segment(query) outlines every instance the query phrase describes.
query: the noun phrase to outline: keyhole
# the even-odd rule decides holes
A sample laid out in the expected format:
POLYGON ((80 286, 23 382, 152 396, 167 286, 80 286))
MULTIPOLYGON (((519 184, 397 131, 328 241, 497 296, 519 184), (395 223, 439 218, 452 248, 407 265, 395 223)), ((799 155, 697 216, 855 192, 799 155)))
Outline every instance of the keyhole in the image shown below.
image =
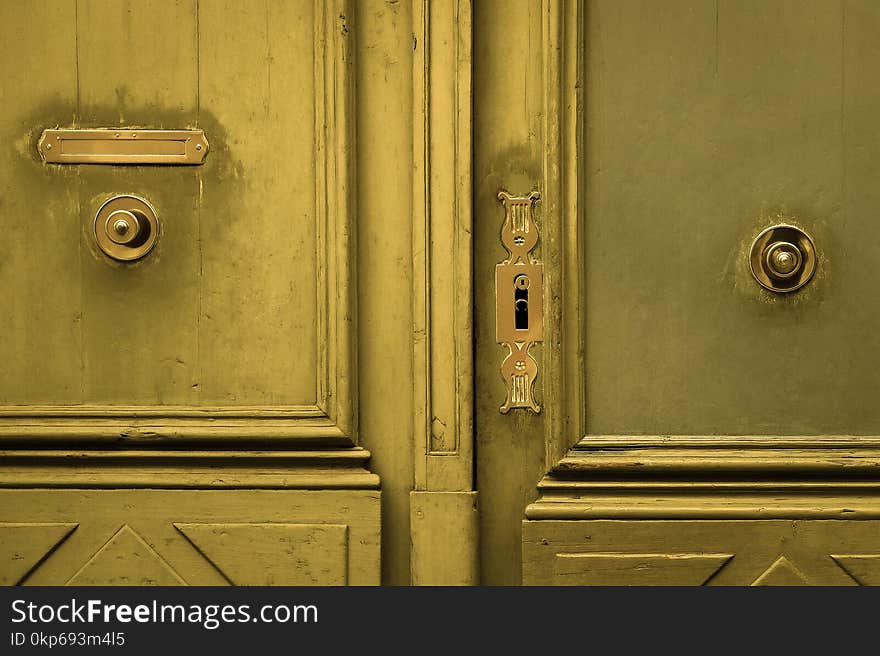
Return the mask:
POLYGON ((516 277, 514 281, 515 290, 514 291, 514 317, 516 330, 529 330, 528 313, 528 289, 530 282, 528 276, 521 274, 516 277))

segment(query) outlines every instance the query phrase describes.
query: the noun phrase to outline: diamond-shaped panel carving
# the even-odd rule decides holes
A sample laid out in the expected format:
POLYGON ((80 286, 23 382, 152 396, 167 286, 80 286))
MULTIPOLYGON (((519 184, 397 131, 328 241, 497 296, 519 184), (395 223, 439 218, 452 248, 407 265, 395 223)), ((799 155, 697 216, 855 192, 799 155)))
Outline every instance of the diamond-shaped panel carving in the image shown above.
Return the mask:
POLYGON ((854 580, 861 585, 880 585, 880 555, 876 554, 849 554, 845 555, 831 555, 830 557, 854 580))
POLYGON ((810 580, 792 563, 784 556, 784 555, 781 556, 752 583, 753 586, 794 586, 811 585, 810 580))
POLYGON ((78 523, 0 523, 0 585, 8 586, 22 583, 60 544, 64 542, 77 527, 78 523))
POLYGON ((555 558, 555 583, 565 585, 703 585, 732 558, 733 554, 701 553, 558 553, 555 558))
POLYGON ((346 525, 253 523, 249 524, 211 524, 175 523, 174 525, 193 545, 232 585, 345 585, 347 581, 348 539, 346 525))
POLYGON ((108 540, 68 582, 68 585, 127 585, 138 586, 155 585, 170 586, 187 585, 184 581, 164 559, 153 549, 132 529, 128 525, 124 525, 108 540))

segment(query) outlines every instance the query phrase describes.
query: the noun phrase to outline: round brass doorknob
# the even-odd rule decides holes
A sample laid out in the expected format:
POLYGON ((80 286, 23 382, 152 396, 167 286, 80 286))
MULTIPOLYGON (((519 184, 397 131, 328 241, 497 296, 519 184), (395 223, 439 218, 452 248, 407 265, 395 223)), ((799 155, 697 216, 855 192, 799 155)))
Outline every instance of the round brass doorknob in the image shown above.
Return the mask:
POLYGON ((797 274, 800 265, 803 258, 801 252, 797 246, 788 242, 776 242, 765 248, 766 269, 770 276, 780 279, 786 279, 797 274))
POLYGON ((761 232, 755 239, 750 250, 749 262, 751 271, 758 283, 768 290, 781 293, 795 291, 809 282, 815 271, 817 258, 812 239, 802 230, 794 226, 782 224, 770 227, 761 232))
POLYGON ((136 196, 120 195, 107 200, 97 212, 94 225, 96 241, 103 252, 111 258, 122 261, 136 260, 146 255, 156 243, 159 232, 159 223, 154 208, 145 200, 136 196))
POLYGON ((143 226, 147 225, 148 221, 145 215, 138 210, 124 210, 120 209, 112 212, 108 217, 105 225, 105 229, 110 239, 117 244, 128 244, 136 240, 140 234, 143 226))

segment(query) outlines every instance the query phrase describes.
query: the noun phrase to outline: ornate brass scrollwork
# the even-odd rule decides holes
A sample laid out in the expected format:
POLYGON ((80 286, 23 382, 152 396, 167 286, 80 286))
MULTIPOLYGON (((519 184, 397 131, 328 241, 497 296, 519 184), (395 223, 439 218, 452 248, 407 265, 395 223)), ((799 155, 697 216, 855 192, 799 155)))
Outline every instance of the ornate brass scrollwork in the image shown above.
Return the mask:
POLYGON ((507 398, 499 410, 506 415, 512 408, 524 408, 539 414, 541 408, 534 398, 534 385, 539 365, 529 352, 532 344, 543 340, 543 265, 533 258, 532 252, 540 239, 534 219, 534 204, 541 199, 539 192, 535 191, 526 196, 518 197, 501 190, 497 196, 505 208, 505 217, 501 232, 501 241, 509 254, 506 260, 496 265, 496 340, 508 348, 508 353, 501 365, 501 374, 507 389, 507 398))

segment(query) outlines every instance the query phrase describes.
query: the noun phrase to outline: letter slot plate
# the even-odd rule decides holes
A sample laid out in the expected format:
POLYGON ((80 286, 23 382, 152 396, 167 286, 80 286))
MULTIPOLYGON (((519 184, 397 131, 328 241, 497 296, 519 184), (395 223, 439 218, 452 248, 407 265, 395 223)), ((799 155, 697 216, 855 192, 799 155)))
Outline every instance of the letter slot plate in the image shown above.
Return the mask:
POLYGON ((532 344, 543 341, 543 264, 533 259, 532 252, 538 242, 538 234, 533 214, 534 205, 541 197, 537 191, 523 197, 515 197, 502 190, 497 196, 505 207, 505 217, 501 232, 501 240, 509 255, 505 261, 496 265, 495 275, 496 313, 496 340, 509 350, 501 366, 501 373, 507 389, 507 398, 499 410, 506 415, 512 408, 524 408, 537 413, 541 410, 534 398, 534 385, 539 365, 529 352, 532 344))
POLYGON ((208 143, 203 130, 89 129, 45 129, 37 146, 44 162, 62 164, 129 164, 196 165, 202 164, 208 149, 208 143))

